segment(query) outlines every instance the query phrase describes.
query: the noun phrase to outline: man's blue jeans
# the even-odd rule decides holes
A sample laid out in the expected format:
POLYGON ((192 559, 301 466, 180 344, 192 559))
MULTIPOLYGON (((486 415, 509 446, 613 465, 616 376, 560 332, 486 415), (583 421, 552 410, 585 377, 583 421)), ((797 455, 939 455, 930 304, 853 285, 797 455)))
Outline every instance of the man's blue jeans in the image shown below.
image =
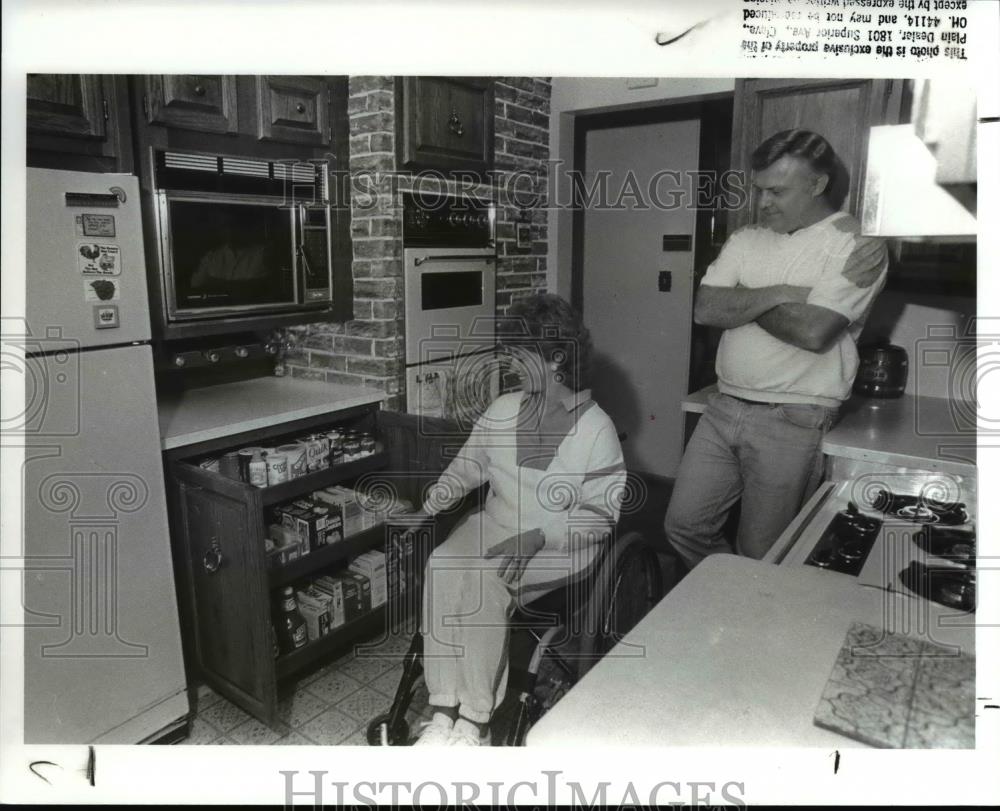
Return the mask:
POLYGON ((684 453, 667 513, 665 528, 667 537, 690 569, 710 553, 733 552, 760 560, 821 481, 823 466, 821 444, 824 433, 837 421, 838 409, 816 405, 753 403, 719 393, 710 396, 706 412, 702 416, 684 453), (731 549, 721 533, 730 509, 742 498, 741 515, 735 550, 731 549))

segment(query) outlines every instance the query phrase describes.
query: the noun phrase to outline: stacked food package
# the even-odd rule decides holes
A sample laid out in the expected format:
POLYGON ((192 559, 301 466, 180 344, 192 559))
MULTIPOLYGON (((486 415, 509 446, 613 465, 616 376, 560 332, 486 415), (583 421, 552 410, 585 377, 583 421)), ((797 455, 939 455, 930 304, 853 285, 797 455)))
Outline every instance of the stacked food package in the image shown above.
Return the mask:
POLYGON ((266 544, 269 566, 278 566, 286 564, 321 548, 338 542, 412 512, 413 508, 409 502, 396 496, 374 499, 363 489, 359 491, 339 485, 315 491, 309 495, 275 506, 272 511, 266 544))
MULTIPOLYGON (((335 570, 320 572, 293 584, 294 606, 304 622, 308 641, 312 642, 408 593, 414 588, 413 539, 405 520, 393 524, 393 518, 400 518, 413 511, 412 505, 376 484, 356 488, 331 486, 273 508, 266 541, 270 566, 280 566, 376 526, 385 525, 385 547, 360 553, 335 570)), ((287 645, 282 644, 282 652, 288 652, 287 645)))

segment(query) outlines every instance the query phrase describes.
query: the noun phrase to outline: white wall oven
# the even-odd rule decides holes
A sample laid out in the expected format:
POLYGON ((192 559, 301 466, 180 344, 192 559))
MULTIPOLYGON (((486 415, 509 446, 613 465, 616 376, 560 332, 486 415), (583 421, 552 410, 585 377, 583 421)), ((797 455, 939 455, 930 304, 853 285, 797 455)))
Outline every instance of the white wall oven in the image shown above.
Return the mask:
POLYGON ((412 413, 450 418, 461 423, 474 419, 496 395, 499 382, 495 332, 496 301, 495 206, 478 198, 414 193, 403 195, 403 222, 405 309, 405 342, 407 409, 412 413))
POLYGON ((162 299, 167 323, 330 307, 332 295, 331 220, 327 189, 327 166, 325 162, 276 161, 157 150, 154 156, 154 204, 160 255, 162 299))

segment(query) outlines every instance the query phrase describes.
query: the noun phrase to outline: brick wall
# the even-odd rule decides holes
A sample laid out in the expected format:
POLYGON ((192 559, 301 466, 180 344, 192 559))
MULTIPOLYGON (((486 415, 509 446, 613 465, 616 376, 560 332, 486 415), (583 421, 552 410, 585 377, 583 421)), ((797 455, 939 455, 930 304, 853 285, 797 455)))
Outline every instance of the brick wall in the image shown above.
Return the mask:
MULTIPOLYGON (((393 77, 350 76, 348 106, 350 141, 352 268, 354 283, 354 319, 342 324, 316 324, 287 329, 282 371, 291 375, 380 389, 387 393, 387 409, 405 408, 403 294, 401 230, 401 192, 412 189, 412 177, 406 174, 395 175, 395 102, 393 77)), ((501 77, 495 81, 495 170, 491 184, 463 187, 463 191, 497 202, 497 307, 502 313, 516 298, 545 290, 547 253, 546 188, 551 80, 526 77, 501 77), (531 247, 517 248, 515 223, 530 222, 531 247)), ((457 192, 454 181, 437 182, 442 192, 457 192)), ((430 191, 435 184, 423 181, 420 189, 430 191)))

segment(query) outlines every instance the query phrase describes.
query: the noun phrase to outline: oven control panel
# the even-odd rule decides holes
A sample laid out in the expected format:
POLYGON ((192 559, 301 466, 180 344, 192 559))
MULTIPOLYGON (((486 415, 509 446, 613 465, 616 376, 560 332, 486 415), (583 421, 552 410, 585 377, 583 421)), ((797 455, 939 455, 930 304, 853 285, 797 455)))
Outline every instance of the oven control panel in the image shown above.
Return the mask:
POLYGON ((444 195, 415 192, 403 194, 403 247, 466 247, 485 248, 494 246, 495 207, 491 202, 465 195, 444 195))

